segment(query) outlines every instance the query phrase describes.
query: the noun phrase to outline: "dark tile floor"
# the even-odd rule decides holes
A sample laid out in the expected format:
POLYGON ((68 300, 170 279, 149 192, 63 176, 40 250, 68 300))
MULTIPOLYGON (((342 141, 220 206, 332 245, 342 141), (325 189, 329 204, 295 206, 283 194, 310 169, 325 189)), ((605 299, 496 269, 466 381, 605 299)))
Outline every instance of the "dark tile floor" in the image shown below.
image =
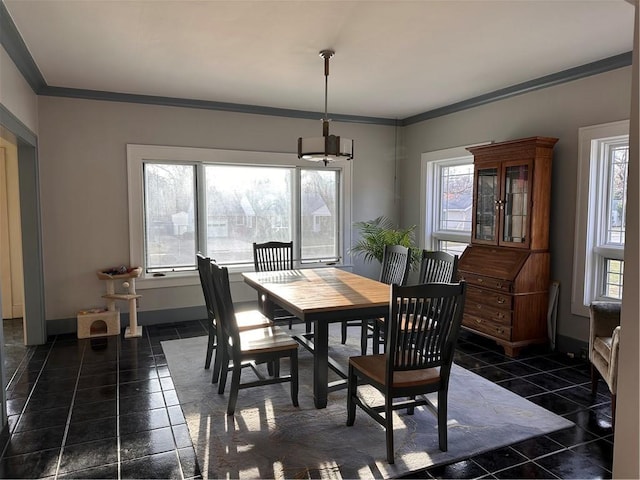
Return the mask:
MULTIPOLYGON (((0 439, 0 478, 200 478, 200 473, 188 432, 160 344, 164 340, 206 335, 206 325, 201 321, 144 327, 142 338, 124 340, 121 336, 81 341, 70 335, 53 337, 46 345, 28 348, 20 346, 20 324, 5 323, 5 363, 8 369, 7 401, 9 428, 0 439)), ((406 478, 611 478, 613 443, 608 392, 604 385, 595 397, 591 397, 588 363, 542 350, 529 350, 516 360, 504 356, 494 343, 463 332, 456 355, 457 363, 576 423, 574 427, 482 454, 450 465, 433 467, 406 478)))

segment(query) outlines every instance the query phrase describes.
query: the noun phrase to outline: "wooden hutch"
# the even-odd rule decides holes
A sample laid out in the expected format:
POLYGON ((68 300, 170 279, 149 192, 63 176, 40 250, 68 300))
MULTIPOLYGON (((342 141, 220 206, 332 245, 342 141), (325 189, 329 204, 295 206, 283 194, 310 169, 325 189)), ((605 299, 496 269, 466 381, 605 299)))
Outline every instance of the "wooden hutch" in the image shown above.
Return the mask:
POLYGON ((548 342, 547 325, 548 293, 550 281, 549 229, 552 153, 556 138, 533 137, 468 148, 474 156, 474 183, 471 243, 460 258, 458 269, 460 279, 464 279, 468 286, 462 328, 495 340, 509 357, 517 356, 521 348, 527 345, 548 342))

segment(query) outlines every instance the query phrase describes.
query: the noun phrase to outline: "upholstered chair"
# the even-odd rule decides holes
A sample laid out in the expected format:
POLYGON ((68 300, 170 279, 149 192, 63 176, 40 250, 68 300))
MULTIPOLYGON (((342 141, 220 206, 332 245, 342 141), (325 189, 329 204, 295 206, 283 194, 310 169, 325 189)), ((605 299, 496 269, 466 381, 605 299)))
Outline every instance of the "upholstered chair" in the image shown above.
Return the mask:
POLYGON ((597 301, 590 304, 590 325, 589 348, 589 358, 591 365, 592 395, 596 393, 598 376, 603 378, 611 393, 611 403, 612 419, 615 419, 619 342, 621 332, 620 321, 621 304, 614 302, 597 301))

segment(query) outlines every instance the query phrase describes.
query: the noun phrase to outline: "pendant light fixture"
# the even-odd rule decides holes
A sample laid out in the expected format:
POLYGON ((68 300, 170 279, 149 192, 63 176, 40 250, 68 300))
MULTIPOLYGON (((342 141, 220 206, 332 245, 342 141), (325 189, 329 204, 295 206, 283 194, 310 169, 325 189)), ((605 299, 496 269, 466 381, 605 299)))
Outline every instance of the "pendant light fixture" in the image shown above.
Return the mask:
POLYGON ((315 162, 323 161, 325 165, 336 160, 346 159, 350 161, 353 157, 353 140, 329 134, 329 121, 327 108, 329 65, 329 59, 335 54, 334 50, 320 50, 320 55, 324 60, 325 90, 325 106, 323 122, 323 137, 318 137, 298 138, 298 157, 307 160, 315 162))

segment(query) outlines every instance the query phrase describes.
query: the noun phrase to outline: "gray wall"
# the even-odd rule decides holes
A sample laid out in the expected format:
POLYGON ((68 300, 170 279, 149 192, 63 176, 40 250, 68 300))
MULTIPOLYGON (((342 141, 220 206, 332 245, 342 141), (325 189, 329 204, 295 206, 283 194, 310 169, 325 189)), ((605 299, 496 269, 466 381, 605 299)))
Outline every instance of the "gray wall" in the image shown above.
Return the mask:
MULTIPOLYGON (((282 152, 296 152, 298 136, 321 136, 321 125, 319 121, 160 106, 48 97, 39 97, 39 149, 43 244, 47 320, 75 318, 78 309, 102 304, 103 284, 95 276, 95 270, 129 262, 126 150, 126 143, 282 152)), ((355 139, 355 156, 353 168, 353 221, 366 220, 383 214, 397 219, 399 208, 395 193, 395 127, 335 122, 331 132, 355 139)), ((141 290, 140 312, 204 305, 200 285, 187 287, 141 290)), ((255 300, 255 292, 241 284, 236 285, 236 301, 255 300)), ((378 275, 373 266, 355 263, 354 268, 361 273, 378 275)))
POLYGON ((548 88, 405 127, 403 141, 404 151, 399 182, 402 193, 401 221, 405 224, 423 224, 418 203, 421 153, 485 141, 502 141, 532 136, 546 136, 560 138, 554 150, 550 244, 552 259, 552 279, 560 281, 560 292, 558 322, 558 335, 586 341, 588 337, 588 318, 572 315, 570 310, 572 277, 578 155, 578 127, 628 119, 630 113, 631 66, 548 88))

